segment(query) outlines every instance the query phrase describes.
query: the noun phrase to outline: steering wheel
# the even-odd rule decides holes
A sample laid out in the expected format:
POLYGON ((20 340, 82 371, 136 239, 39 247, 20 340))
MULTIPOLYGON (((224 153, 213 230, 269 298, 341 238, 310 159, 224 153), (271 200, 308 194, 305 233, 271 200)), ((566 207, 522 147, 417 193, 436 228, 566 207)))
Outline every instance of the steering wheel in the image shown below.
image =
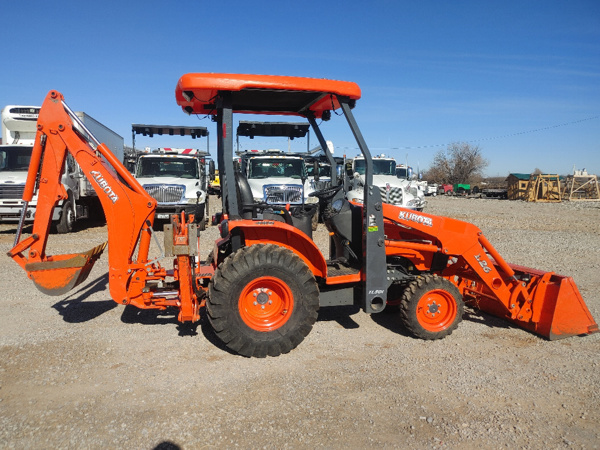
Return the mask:
POLYGON ((310 197, 317 197, 322 200, 328 200, 331 198, 344 187, 341 183, 340 185, 335 186, 316 191, 313 192, 307 195, 310 197))

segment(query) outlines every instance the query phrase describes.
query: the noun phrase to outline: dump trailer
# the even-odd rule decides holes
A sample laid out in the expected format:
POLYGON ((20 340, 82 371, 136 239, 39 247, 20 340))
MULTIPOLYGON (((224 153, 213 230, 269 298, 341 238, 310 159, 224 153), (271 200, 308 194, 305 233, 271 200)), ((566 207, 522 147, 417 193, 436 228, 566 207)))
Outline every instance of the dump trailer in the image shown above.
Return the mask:
POLYGON ((55 203, 66 196, 60 185, 60 170, 68 152, 75 156, 98 192, 107 218, 109 289, 114 302, 146 309, 175 308, 180 322, 197 322, 205 313, 217 337, 231 350, 247 357, 276 356, 296 348, 313 328, 320 306, 359 305, 365 313, 381 313, 389 305, 399 305, 397 318, 416 338, 439 339, 451 334, 461 322, 465 303, 505 319, 525 329, 550 339, 594 333, 599 330, 571 277, 507 264, 475 225, 446 217, 436 216, 383 203, 379 189, 372 187, 373 160, 352 111, 361 95, 358 85, 351 82, 296 77, 232 74, 192 73, 181 76, 176 87, 176 101, 187 114, 214 116, 218 140, 218 161, 222 190, 220 234, 206 262, 199 259, 199 228, 187 214, 173 215, 164 233, 164 254, 174 262, 170 270, 149 254, 156 203, 107 147, 73 130, 77 120, 58 91, 50 91, 40 111, 34 148, 23 200, 27 204, 37 187, 38 208, 31 235, 22 239, 18 230, 16 244, 9 253, 42 292, 59 296, 83 282, 106 245, 101 243, 87 252, 65 255, 48 255, 46 249, 50 216, 55 203), (234 170, 233 157, 234 114, 296 115, 308 120, 323 149, 328 148, 318 123, 333 117, 344 116, 365 161, 365 187, 362 201, 348 201, 342 184, 312 193, 327 204, 323 219, 331 235, 329 254, 324 255, 310 237, 295 226, 285 205, 279 211, 285 221, 269 220, 262 211, 274 212, 274 205, 255 203, 245 177, 234 170), (38 176, 46 181, 37 185, 38 176))

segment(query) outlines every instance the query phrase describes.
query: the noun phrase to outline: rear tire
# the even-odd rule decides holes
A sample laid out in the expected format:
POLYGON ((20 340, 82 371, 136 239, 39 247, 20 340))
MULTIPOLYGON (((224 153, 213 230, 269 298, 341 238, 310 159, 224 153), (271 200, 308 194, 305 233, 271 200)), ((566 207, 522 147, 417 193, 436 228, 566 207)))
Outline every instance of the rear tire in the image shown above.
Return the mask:
POLYGON ((217 336, 229 349, 243 356, 254 357, 278 356, 283 353, 287 353, 299 345, 311 330, 316 320, 319 307, 319 292, 313 275, 304 261, 290 250, 271 244, 257 244, 252 246, 243 248, 227 257, 215 272, 210 284, 207 304, 208 318, 217 336))
POLYGON ((401 298, 400 317, 406 328, 416 337, 427 340, 441 339, 451 334, 458 326, 462 319, 464 308, 464 303, 461 295, 457 287, 449 281, 436 275, 425 275, 410 283, 406 288, 401 298))

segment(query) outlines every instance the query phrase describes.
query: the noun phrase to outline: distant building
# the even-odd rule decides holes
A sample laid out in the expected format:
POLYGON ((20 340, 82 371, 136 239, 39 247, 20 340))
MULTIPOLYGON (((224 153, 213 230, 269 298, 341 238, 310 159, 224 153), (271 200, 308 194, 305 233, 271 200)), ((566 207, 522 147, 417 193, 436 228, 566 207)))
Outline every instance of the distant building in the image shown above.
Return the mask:
POLYGON ((513 200, 522 200, 532 202, 559 202, 562 200, 561 195, 561 177, 556 174, 534 174, 512 173, 506 179, 508 191, 508 199, 513 200))

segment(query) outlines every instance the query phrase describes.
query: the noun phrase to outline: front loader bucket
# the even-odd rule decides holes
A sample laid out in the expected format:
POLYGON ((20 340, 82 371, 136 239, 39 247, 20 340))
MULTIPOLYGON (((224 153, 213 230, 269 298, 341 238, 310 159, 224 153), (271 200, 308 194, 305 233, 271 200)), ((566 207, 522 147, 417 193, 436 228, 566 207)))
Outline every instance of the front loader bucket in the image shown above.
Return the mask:
POLYGON ((539 288, 533 300, 534 310, 534 318, 536 318, 536 309, 540 308, 538 323, 530 322, 531 331, 546 337, 550 340, 555 340, 578 335, 584 335, 599 332, 598 327, 587 307, 573 279, 569 277, 553 274, 543 293, 539 288))
POLYGON ((587 307, 573 279, 569 277, 510 264, 517 278, 526 284, 532 301, 526 306, 514 317, 498 304, 499 303, 488 298, 482 301, 477 302, 480 309, 494 315, 504 318, 521 327, 551 340, 557 340, 572 336, 592 334, 599 331, 598 326, 587 307))
POLYGON ((84 253, 50 256, 47 261, 31 263, 25 264, 25 269, 37 288, 45 294, 54 296, 63 295, 82 282, 87 278, 95 262, 101 255, 107 243, 103 243, 84 253))

